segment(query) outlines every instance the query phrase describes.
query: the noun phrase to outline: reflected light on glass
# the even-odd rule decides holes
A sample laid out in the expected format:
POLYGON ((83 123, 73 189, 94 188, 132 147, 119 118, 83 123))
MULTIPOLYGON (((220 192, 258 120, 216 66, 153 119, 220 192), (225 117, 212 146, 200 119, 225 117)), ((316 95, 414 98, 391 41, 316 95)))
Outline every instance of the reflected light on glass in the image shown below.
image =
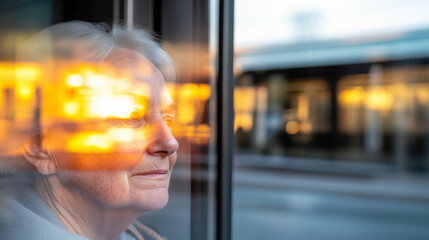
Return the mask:
POLYGON ((34 123, 34 117, 37 111, 36 100, 36 92, 39 85, 42 71, 40 66, 36 64, 24 62, 17 63, 13 62, 0 62, 0 139, 2 143, 0 147, 0 152, 2 155, 15 154, 16 150, 26 141, 31 137, 30 130, 34 123))
POLYGON ((83 79, 81 75, 77 74, 70 74, 66 79, 66 84, 71 87, 82 87, 83 83, 83 79))
POLYGON ((94 96, 90 101, 88 108, 88 115, 96 117, 107 118, 109 117, 126 118, 136 109, 142 109, 143 106, 134 102, 132 98, 128 96, 110 96, 107 95, 103 96, 94 96))
POLYGON ((385 110, 390 109, 390 108, 392 104, 392 99, 389 93, 384 88, 380 86, 376 86, 368 90, 367 95, 366 93, 365 103, 367 108, 375 110, 385 110))
POLYGON ((211 90, 210 85, 206 84, 192 84, 194 83, 176 84, 170 83, 166 85, 168 90, 176 103, 177 107, 175 122, 173 128, 173 132, 176 137, 185 137, 191 142, 197 144, 207 144, 210 138, 210 127, 206 124, 198 124, 198 122, 204 112, 203 108, 211 95, 211 90))

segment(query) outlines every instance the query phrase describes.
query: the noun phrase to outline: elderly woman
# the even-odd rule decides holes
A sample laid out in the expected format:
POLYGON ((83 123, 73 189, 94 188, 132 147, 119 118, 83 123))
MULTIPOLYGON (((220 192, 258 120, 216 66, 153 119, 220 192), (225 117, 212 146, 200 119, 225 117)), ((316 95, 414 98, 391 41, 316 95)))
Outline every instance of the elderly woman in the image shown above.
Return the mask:
POLYGON ((25 161, 26 171, 15 171, 12 177, 0 179, 0 239, 162 239, 154 230, 134 220, 142 213, 163 208, 168 200, 168 187, 172 169, 175 163, 178 144, 172 133, 171 126, 175 113, 174 103, 167 90, 165 83, 175 77, 173 65, 169 57, 152 39, 150 35, 141 30, 126 30, 114 25, 111 29, 103 25, 95 25, 83 22, 70 22, 56 25, 44 30, 35 37, 24 54, 26 58, 38 62, 43 70, 37 85, 39 94, 36 109, 40 108, 34 127, 33 138, 22 146, 22 157, 10 159, 14 161, 25 161), (18 176, 27 176, 24 181, 18 176))

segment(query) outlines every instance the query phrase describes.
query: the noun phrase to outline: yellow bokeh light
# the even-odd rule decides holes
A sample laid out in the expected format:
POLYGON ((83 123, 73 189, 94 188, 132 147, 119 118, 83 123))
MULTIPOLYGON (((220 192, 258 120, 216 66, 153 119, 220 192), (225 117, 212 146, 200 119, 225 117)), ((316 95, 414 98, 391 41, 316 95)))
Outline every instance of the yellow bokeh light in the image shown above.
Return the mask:
POLYGON ((363 101, 365 97, 365 92, 363 88, 361 87, 355 87, 355 88, 343 90, 339 93, 339 100, 340 104, 352 106, 356 106, 362 104, 363 101))
POLYGON ((234 131, 236 131, 240 128, 245 131, 249 131, 252 129, 253 123, 253 118, 251 113, 236 113, 235 116, 234 127, 234 131))
POLYGON ((251 87, 236 87, 234 90, 234 110, 237 112, 249 112, 254 111, 255 107, 255 98, 256 96, 255 92, 255 88, 250 86, 251 87))
POLYGON ((80 87, 82 86, 84 81, 83 80, 82 76, 78 74, 70 74, 66 79, 66 84, 71 87, 80 87))
POLYGON ((39 66, 35 64, 31 63, 18 63, 2 62, 4 63, 0 63, 0 76, 4 79, 8 79, 29 80, 33 80, 38 78, 41 74, 41 70, 39 66))
POLYGON ((16 84, 16 94, 22 99, 30 99, 33 95, 35 89, 34 84, 30 83, 31 82, 18 81, 16 84))
POLYGON ((142 106, 134 103, 133 99, 129 96, 124 95, 118 96, 100 95, 102 96, 95 96, 91 99, 89 109, 88 116, 91 116, 103 118, 109 117, 126 118, 137 108, 141 109, 142 106))
POLYGON ((16 78, 19 79, 36 79, 40 74, 40 70, 37 66, 28 64, 25 64, 27 65, 17 66, 15 71, 16 73, 16 78))
POLYGON ((64 103, 64 107, 63 109, 65 114, 69 116, 76 116, 78 113, 80 106, 78 102, 74 101, 72 102, 68 102, 64 103))
POLYGON ((365 99, 365 103, 367 107, 367 108, 377 110, 385 110, 390 109, 390 108, 392 104, 392 99, 390 95, 383 87, 378 86, 370 89, 365 99))

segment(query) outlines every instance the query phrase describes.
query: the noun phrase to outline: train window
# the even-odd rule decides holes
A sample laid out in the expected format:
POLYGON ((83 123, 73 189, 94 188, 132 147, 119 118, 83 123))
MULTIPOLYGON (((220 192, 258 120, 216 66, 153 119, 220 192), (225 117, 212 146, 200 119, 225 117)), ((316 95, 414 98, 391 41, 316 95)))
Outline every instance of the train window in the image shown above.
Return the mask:
POLYGON ((300 1, 273 1, 266 5, 258 1, 236 0, 235 15, 235 87, 234 92, 235 122, 233 220, 233 239, 408 239, 427 239, 429 234, 423 219, 429 219, 429 192, 426 188, 429 174, 429 114, 428 109, 429 71, 429 19, 422 9, 428 7, 428 3, 419 0, 406 2, 400 1, 350 1, 344 2, 304 0, 300 1), (402 22, 403 16, 412 16, 408 19, 402 22))

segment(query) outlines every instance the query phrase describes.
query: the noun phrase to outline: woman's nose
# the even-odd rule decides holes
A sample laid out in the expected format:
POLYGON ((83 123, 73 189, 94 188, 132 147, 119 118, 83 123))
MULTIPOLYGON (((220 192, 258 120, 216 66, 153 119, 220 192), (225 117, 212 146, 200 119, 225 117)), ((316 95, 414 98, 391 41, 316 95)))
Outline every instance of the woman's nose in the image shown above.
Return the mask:
POLYGON ((155 156, 166 157, 174 153, 178 150, 179 145, 177 141, 173 135, 170 128, 163 121, 162 123, 152 124, 148 127, 150 128, 149 133, 147 136, 149 138, 148 140, 147 151, 150 155, 155 156))

